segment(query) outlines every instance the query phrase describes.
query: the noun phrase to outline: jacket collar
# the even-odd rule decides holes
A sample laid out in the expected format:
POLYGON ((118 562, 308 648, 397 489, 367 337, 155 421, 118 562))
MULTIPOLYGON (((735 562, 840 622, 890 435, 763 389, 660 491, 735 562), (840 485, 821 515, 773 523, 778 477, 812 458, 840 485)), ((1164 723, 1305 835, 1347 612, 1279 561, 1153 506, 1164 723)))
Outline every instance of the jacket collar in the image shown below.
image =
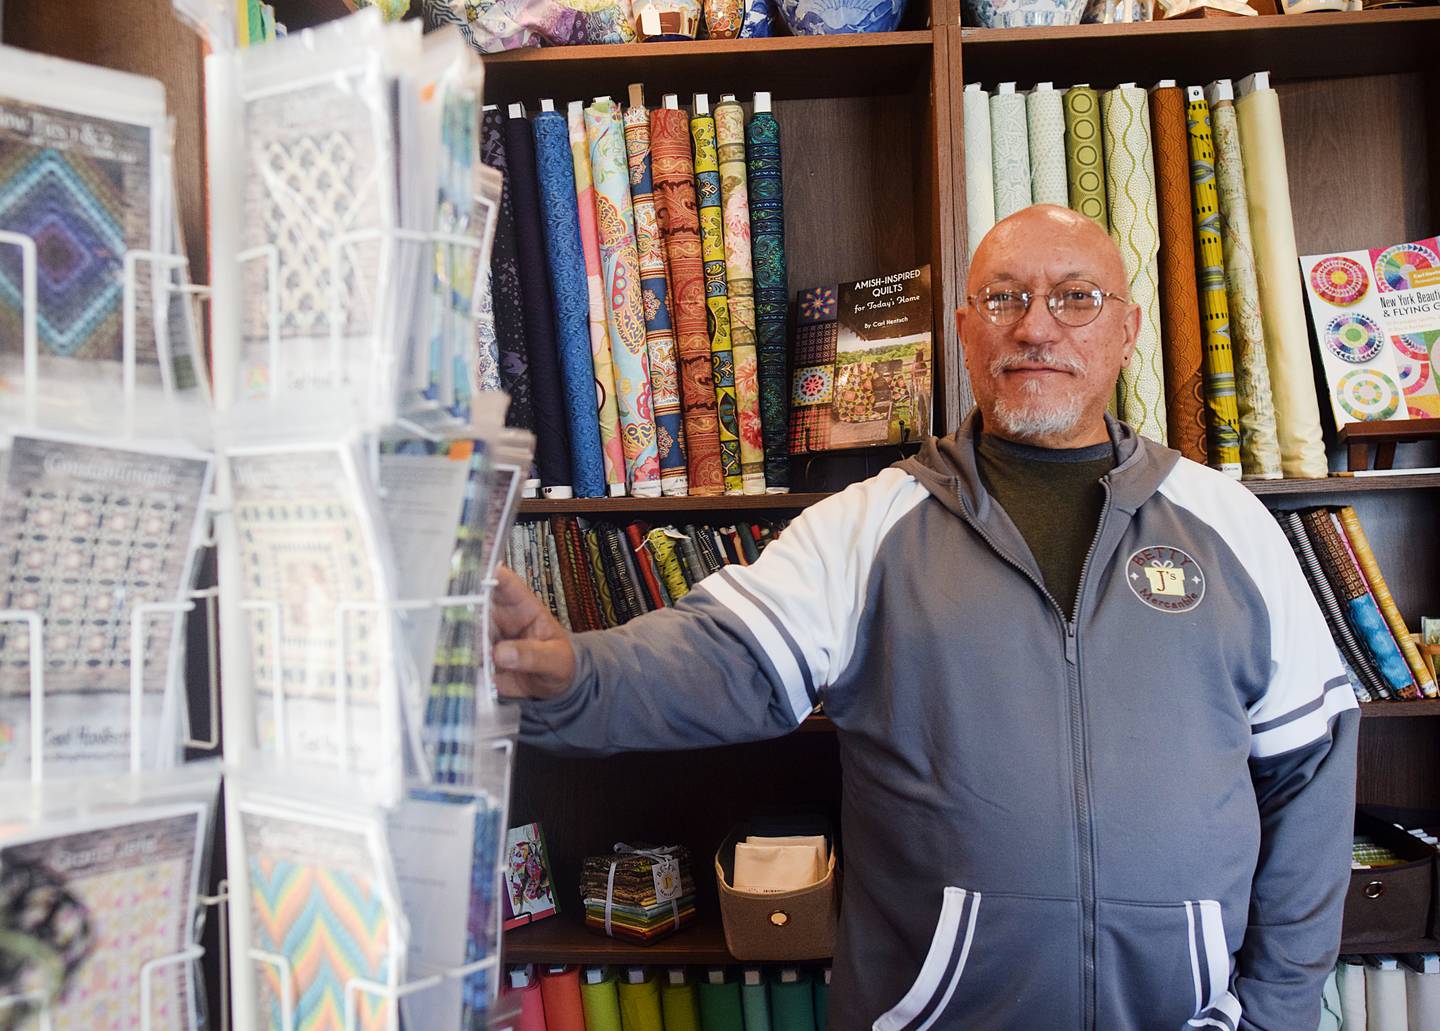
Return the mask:
MULTIPOLYGON (((976 447, 981 431, 981 414, 976 407, 952 436, 930 438, 916 455, 895 465, 914 476, 938 501, 957 515, 986 524, 994 521, 998 507, 983 486, 978 470, 976 447)), ((1116 466, 1105 476, 1110 488, 1110 505, 1131 515, 1153 495, 1179 459, 1179 453, 1141 436, 1132 427, 1106 414, 1106 425, 1117 456, 1116 466)))

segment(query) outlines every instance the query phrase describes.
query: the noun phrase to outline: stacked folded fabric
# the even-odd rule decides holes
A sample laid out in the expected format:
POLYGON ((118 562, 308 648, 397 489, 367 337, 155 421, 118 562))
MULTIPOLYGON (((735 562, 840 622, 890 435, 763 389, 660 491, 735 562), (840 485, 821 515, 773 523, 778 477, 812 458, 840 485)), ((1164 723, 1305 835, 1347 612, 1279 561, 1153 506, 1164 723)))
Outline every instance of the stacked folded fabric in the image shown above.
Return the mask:
POLYGON ((688 850, 674 845, 657 854, 674 859, 679 868, 679 894, 663 902, 658 891, 655 869, 658 860, 654 852, 631 852, 587 857, 583 864, 580 884, 587 926, 606 934, 643 944, 648 944, 693 922, 696 914, 694 884, 688 850))

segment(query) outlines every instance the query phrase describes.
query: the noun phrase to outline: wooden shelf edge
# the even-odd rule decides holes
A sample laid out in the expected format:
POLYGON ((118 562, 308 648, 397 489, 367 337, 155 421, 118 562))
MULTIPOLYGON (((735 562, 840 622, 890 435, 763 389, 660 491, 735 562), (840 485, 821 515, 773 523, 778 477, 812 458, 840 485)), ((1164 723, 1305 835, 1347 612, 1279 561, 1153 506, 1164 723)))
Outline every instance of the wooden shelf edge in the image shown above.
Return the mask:
POLYGON ((1414 940, 1368 944, 1350 943, 1342 941, 1339 951, 1342 955, 1407 954, 1429 952, 1440 952, 1440 939, 1420 939, 1414 940))
POLYGON ((1440 699, 1423 699, 1421 700, 1400 700, 1363 703, 1359 706, 1361 718, 1427 717, 1440 716, 1440 699))
POLYGON ((1243 485, 1260 496, 1331 494, 1359 493, 1440 488, 1440 472, 1410 473, 1399 472, 1391 475, 1356 477, 1352 476, 1332 476, 1322 479, 1292 479, 1243 481, 1243 485))
POLYGON ((648 946, 605 937, 584 925, 582 912, 573 912, 561 914, 503 933, 502 954, 504 963, 652 965, 729 965, 739 963, 728 950, 718 912, 702 912, 695 923, 648 946))
POLYGON ((1212 37, 1219 43, 1230 34, 1252 32, 1284 32, 1324 29, 1340 32, 1360 26, 1422 24, 1440 21, 1440 10, 1429 7, 1365 12, 1319 12, 1295 15, 1266 15, 1225 19, 1163 20, 1126 24, 1092 24, 1068 26, 1040 26, 1024 28, 985 28, 965 26, 961 28, 962 47, 1049 43, 1091 40, 1145 39, 1153 44, 1160 37, 1212 37))
POLYGON ((693 513, 767 511, 799 511, 832 495, 823 493, 809 493, 641 498, 632 497, 581 499, 521 499, 518 515, 555 515, 574 514, 597 515, 625 515, 645 513, 686 512, 693 513))
MULTIPOLYGON (((833 495, 826 492, 700 497, 696 496, 649 498, 630 497, 586 499, 521 499, 519 510, 521 516, 577 514, 622 516, 632 514, 666 512, 694 512, 799 511, 833 495)), ((1242 480, 1244 486, 1260 497, 1366 493, 1405 490, 1440 489, 1440 472, 1363 477, 1333 476, 1321 479, 1242 480)))
POLYGON ((855 50, 871 48, 929 48, 932 40, 931 29, 873 33, 859 33, 813 36, 780 36, 748 39, 672 41, 668 42, 539 47, 526 48, 484 55, 484 63, 495 68, 535 64, 583 64, 640 58, 652 59, 681 59, 720 54, 740 57, 765 54, 855 50))

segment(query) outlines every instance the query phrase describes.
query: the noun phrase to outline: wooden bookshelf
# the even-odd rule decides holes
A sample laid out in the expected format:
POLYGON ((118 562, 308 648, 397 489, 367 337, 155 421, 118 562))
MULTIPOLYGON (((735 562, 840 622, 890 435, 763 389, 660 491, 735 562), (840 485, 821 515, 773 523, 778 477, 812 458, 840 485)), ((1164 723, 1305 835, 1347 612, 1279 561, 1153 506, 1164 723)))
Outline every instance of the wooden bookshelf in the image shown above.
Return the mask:
MULTIPOLYGON (((1419 239, 1440 226, 1440 104, 1430 88, 1435 53, 1440 52, 1440 8, 1015 30, 961 28, 958 0, 912 0, 901 31, 888 34, 539 49, 485 58, 488 102, 621 96, 630 82, 644 83, 651 105, 664 93, 772 91, 783 139, 788 252, 791 288, 849 280, 925 263, 932 265, 936 335, 936 429, 952 431, 969 405, 965 393, 952 389, 961 369, 953 312, 964 291, 965 210, 960 92, 966 82, 1089 82, 1098 87, 1168 78, 1198 83, 1268 68, 1280 92, 1300 254, 1419 239)), ((817 715, 786 739, 684 753, 634 753, 591 762, 517 748, 513 822, 543 821, 563 913, 505 936, 505 959, 518 962, 730 963, 714 898, 710 857, 728 827, 777 795, 838 814, 840 795, 839 739, 827 718, 817 715), (583 928, 575 892, 582 857, 618 841, 662 838, 690 848, 701 902, 699 923, 649 948, 610 941, 583 928)), ((4 42, 163 78, 177 122, 177 165, 186 236, 198 280, 206 281, 201 47, 164 0, 142 0, 121 19, 102 4, 63 5, 13 1, 3 6, 4 42)), ((1398 476, 1247 483, 1268 504, 1343 501, 1356 505, 1403 614, 1440 614, 1440 545, 1436 545, 1438 472, 1398 476)), ((1375 703, 1362 707, 1358 789, 1364 802, 1440 808, 1440 726, 1422 718, 1440 714, 1440 701, 1375 703)), ((806 493, 735 498, 625 499, 523 503, 522 516, 798 512, 844 484, 806 482, 806 493)), ((276 0, 277 16, 293 30, 315 25, 353 10, 353 0, 276 0)), ((1436 951, 1440 940, 1341 946, 1346 953, 1436 951)))

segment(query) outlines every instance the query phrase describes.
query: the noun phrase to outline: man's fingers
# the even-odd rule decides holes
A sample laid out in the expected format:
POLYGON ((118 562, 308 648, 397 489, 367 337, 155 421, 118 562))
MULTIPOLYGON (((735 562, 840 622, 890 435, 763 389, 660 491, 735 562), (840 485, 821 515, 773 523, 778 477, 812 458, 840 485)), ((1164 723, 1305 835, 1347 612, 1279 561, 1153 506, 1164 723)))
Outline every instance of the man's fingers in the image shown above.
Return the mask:
POLYGON ((545 682, 544 687, 551 688, 556 684, 563 686, 568 683, 573 674, 574 662, 573 650, 567 640, 538 640, 516 639, 497 642, 493 654, 498 672, 522 675, 545 682))
POLYGON ((496 572, 497 584, 493 591, 491 610, 498 635, 501 639, 518 637, 539 620, 543 623, 546 619, 553 618, 524 582, 514 571, 502 566, 496 572))

